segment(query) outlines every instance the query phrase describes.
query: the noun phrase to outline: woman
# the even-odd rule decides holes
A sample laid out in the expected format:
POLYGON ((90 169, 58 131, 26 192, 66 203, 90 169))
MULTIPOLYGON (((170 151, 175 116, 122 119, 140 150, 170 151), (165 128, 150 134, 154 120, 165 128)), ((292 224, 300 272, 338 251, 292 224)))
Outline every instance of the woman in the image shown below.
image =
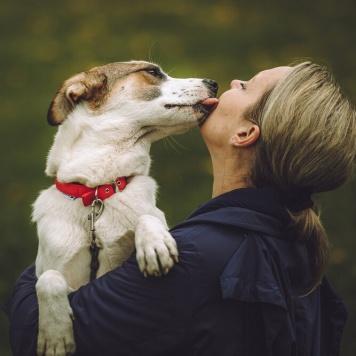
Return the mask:
MULTIPOLYGON (((77 344, 77 355, 185 355, 249 355, 337 355, 346 313, 343 303, 324 278, 328 248, 327 239, 319 218, 313 211, 312 193, 334 189, 344 183, 352 172, 355 158, 356 134, 356 112, 325 69, 308 62, 292 67, 280 67, 261 72, 247 82, 232 80, 231 89, 222 94, 217 107, 200 128, 212 159, 214 178, 212 199, 197 209, 188 219, 171 230, 180 250, 180 261, 166 277, 145 279, 140 273, 134 255, 122 266, 69 295, 75 318, 73 322, 77 344)), ((15 356, 35 355, 37 332, 37 309, 33 265, 20 278, 6 310, 10 318, 10 337, 15 356)))

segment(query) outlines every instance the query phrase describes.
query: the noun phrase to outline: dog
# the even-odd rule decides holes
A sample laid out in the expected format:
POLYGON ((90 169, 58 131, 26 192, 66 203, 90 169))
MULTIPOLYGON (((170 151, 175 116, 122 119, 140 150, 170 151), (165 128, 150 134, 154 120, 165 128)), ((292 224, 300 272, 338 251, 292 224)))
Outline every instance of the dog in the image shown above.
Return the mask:
POLYGON ((152 143, 167 136, 181 133, 203 122, 217 104, 217 83, 209 79, 179 79, 170 77, 157 65, 143 61, 112 63, 79 73, 64 82, 50 104, 47 117, 49 124, 59 127, 47 158, 46 174, 55 179, 55 184, 41 192, 33 206, 32 219, 37 225, 39 243, 36 261, 36 274, 38 278, 36 286, 39 308, 38 355, 69 355, 76 352, 72 321, 74 317, 67 297, 70 292, 113 269, 123 264, 135 249, 139 268, 144 274, 159 276, 167 273, 178 259, 178 251, 174 240, 169 233, 164 213, 156 207, 156 182, 149 176, 150 162, 149 150, 152 143))

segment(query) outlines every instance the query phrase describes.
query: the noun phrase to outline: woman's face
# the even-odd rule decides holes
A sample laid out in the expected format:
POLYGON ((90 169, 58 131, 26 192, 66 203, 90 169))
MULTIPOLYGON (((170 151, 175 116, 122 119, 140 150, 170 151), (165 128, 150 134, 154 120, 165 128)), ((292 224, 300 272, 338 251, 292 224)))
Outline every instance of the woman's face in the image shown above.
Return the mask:
POLYGON ((236 133, 239 126, 245 122, 243 113, 262 96, 269 88, 273 86, 284 76, 291 70, 291 67, 277 67, 272 69, 266 70, 261 72, 256 75, 249 81, 244 81, 236 79, 231 82, 229 90, 225 92, 220 96, 218 105, 205 121, 200 127, 201 133, 209 149, 215 147, 228 146, 229 140, 236 133))

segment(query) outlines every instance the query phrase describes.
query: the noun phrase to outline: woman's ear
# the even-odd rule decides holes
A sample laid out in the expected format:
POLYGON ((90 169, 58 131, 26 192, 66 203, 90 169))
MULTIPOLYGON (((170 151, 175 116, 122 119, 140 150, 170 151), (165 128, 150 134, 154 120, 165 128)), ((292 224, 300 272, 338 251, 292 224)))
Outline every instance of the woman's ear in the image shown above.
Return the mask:
POLYGON ((250 123, 251 124, 245 124, 238 129, 236 134, 235 135, 231 137, 229 142, 232 146, 239 147, 248 147, 254 145, 257 141, 260 135, 260 129, 258 125, 250 123))

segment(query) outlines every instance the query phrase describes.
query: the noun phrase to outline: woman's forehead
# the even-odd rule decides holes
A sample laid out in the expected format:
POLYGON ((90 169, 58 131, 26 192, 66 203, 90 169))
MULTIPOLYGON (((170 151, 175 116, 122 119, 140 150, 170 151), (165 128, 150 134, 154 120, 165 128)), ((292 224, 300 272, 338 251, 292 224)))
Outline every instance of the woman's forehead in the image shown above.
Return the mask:
POLYGON ((265 70, 262 71, 255 75, 251 80, 252 81, 260 80, 277 81, 287 74, 292 70, 292 67, 286 66, 279 66, 281 67, 276 67, 271 69, 265 70))

